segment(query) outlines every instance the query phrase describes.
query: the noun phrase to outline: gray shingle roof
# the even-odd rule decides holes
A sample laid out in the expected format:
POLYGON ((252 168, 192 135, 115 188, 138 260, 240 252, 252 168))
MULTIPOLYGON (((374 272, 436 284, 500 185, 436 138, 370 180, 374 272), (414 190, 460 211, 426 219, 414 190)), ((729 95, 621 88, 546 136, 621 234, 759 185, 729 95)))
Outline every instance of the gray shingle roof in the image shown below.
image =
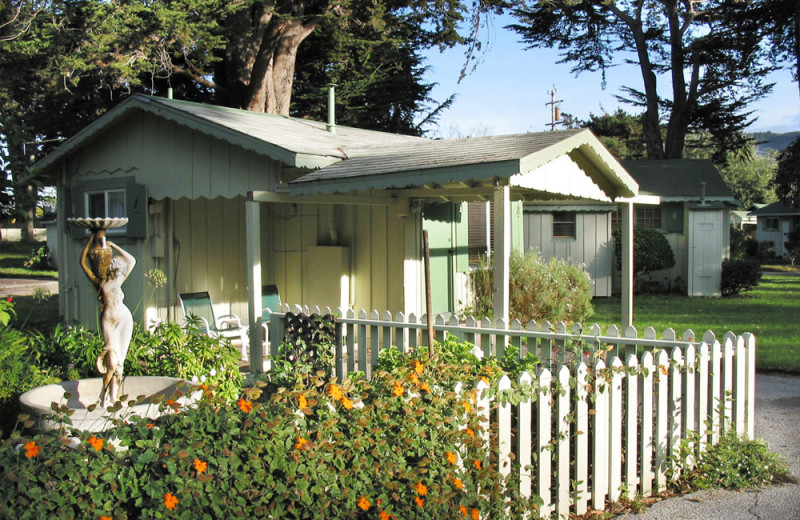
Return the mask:
POLYGON ((781 216, 796 215, 800 214, 800 208, 793 208, 788 204, 781 201, 777 201, 750 212, 749 214, 755 216, 781 216))
POLYGON ((679 159, 677 160, 626 160, 621 163, 639 185, 639 195, 651 195, 660 196, 663 201, 699 201, 701 197, 701 182, 706 182, 705 196, 707 200, 718 200, 734 202, 735 198, 712 161, 701 159, 679 159))

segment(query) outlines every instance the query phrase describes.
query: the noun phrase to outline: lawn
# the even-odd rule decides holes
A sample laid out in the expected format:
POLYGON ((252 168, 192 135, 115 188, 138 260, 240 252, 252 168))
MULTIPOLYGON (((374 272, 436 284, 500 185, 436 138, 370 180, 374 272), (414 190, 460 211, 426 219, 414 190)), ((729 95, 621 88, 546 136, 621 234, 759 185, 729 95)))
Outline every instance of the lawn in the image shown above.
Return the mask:
MULTIPOLYGON (((762 371, 776 371, 800 374, 800 274, 765 273, 758 287, 742 296, 726 298, 693 298, 675 295, 637 295, 634 300, 634 325, 640 332, 648 326, 654 327, 660 333, 670 326, 680 335, 685 329, 691 329, 699 336, 707 330, 711 330, 719 337, 729 330, 737 334, 748 332, 756 334, 757 346, 757 368, 762 371)), ((603 327, 620 323, 620 298, 598 298, 593 301, 595 313, 588 323, 598 322, 603 327)))
POLYGON ((0 277, 4 277, 11 278, 16 277, 35 278, 39 277, 46 278, 57 278, 58 274, 56 270, 32 270, 24 267, 24 264, 34 251, 45 245, 44 241, 33 244, 22 242, 15 242, 3 241, 0 245, 0 277))

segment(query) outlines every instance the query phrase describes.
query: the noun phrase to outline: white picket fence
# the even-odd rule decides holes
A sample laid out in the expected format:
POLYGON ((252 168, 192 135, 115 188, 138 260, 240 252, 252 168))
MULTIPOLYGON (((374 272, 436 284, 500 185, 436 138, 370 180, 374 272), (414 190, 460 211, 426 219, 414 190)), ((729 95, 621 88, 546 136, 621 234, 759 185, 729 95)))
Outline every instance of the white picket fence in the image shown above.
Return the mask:
MULTIPOLYGON (((604 509, 606 500, 617 501, 624 489, 630 496, 655 494, 665 488, 672 461, 681 454, 681 444, 699 453, 719 441, 721 433, 729 430, 753 439, 755 420, 755 337, 748 333, 739 336, 727 332, 720 342, 710 330, 698 342, 690 329, 679 338, 668 328, 659 340, 651 328, 640 338, 632 327, 622 333, 613 326, 604 335, 598 326, 568 329, 563 325, 512 323, 508 329, 497 323, 436 318, 435 329, 439 341, 449 335, 474 343, 484 354, 503 355, 507 345, 519 346, 521 353, 533 352, 544 361, 537 373, 523 373, 515 383, 521 386, 532 385, 538 395, 517 405, 492 402, 487 393, 479 392, 478 410, 497 430, 495 451, 501 473, 520 470, 520 492, 525 496, 538 495, 545 501, 541 513, 567 519, 570 512, 577 514, 604 509)), ((405 350, 425 345, 425 321, 409 317, 360 313, 347 312, 338 319, 336 371, 340 376, 358 369, 369 374, 380 349, 393 346, 405 350)), ((270 322, 273 356, 281 336, 285 308, 272 315, 270 322)), ((506 375, 497 383, 499 392, 513 388, 512 381, 506 375)), ((293 308, 292 313, 320 314, 319 309, 293 308)), ((487 384, 479 381, 477 389, 484 390, 487 384)), ((691 454, 685 462, 692 465, 691 454)))

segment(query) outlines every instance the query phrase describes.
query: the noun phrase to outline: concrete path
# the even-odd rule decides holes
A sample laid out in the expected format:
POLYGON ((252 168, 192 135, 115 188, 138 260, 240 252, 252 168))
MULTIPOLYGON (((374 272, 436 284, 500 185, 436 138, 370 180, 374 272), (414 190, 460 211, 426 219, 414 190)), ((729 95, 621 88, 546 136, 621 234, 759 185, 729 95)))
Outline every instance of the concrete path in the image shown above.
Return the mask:
MULTIPOLYGON (((738 492, 723 490, 707 490, 665 500, 652 505, 645 513, 622 515, 616 518, 628 520, 662 520, 685 519, 720 520, 800 520, 800 484, 770 485, 757 491, 738 492)), ((800 476, 800 377, 766 375, 758 374, 756 380, 756 436, 765 440, 771 449, 784 457, 793 475, 800 476)))
POLYGON ((11 278, 0 278, 0 297, 5 299, 11 296, 22 296, 34 294, 37 289, 42 288, 47 290, 53 295, 58 294, 58 281, 53 279, 49 280, 35 279, 11 278))

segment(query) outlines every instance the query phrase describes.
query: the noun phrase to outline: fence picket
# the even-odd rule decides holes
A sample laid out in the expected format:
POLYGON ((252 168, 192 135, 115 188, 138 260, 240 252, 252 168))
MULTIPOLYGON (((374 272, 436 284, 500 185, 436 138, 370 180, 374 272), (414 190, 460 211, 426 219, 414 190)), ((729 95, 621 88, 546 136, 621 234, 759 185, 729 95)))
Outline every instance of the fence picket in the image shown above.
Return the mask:
POLYGON ((476 336, 474 332, 469 330, 477 327, 476 319, 472 316, 468 316, 465 322, 466 330, 464 334, 464 340, 468 343, 475 345, 476 343, 476 336))
POLYGON ((557 378, 557 385, 558 391, 554 392, 557 405, 557 412, 556 425, 557 429, 556 460, 557 467, 556 476, 557 480, 556 487, 556 512, 561 519, 569 517, 570 495, 570 424, 571 404, 570 379, 570 371, 568 366, 562 366, 558 369, 557 378))
MULTIPOLYGON (((480 345, 483 352, 485 356, 489 356, 492 354, 491 347, 491 336, 487 333, 480 333, 480 345)), ((492 322, 488 317, 484 317, 481 322, 481 329, 490 329, 492 326, 492 322)))
POLYGON ((600 510, 604 508, 607 491, 608 461, 607 457, 608 431, 609 422, 608 415, 608 398, 609 392, 599 375, 605 368, 605 364, 602 359, 598 359, 594 366, 595 381, 594 386, 594 414, 592 418, 593 433, 592 442, 592 488, 591 497, 593 509, 600 510))
MULTIPOLYGON (((676 458, 679 456, 682 431, 683 417, 683 405, 681 392, 682 388, 682 366, 683 357, 680 348, 676 347, 672 350, 670 362, 669 377, 669 455, 676 458)), ((673 480, 678 478, 677 471, 673 475, 673 480)))
POLYGON ((726 432, 730 430, 732 425, 733 415, 732 396, 733 398, 733 367, 734 345, 734 338, 727 334, 724 337, 722 355, 723 355, 722 364, 723 383, 722 394, 723 404, 722 431, 726 432))
POLYGON ((668 458, 668 415, 669 411, 668 402, 668 390, 669 358, 665 350, 661 350, 657 355, 656 362, 656 400, 655 453, 655 490, 657 493, 666 489, 666 469, 668 458))
POLYGON ((536 492, 543 501, 540 511, 541 516, 546 517, 552 512, 551 505, 552 453, 549 448, 552 440, 552 414, 551 403, 552 395, 551 388, 552 378, 550 370, 543 368, 538 373, 539 390, 537 400, 537 432, 535 442, 538 464, 538 473, 536 481, 536 492))
POLYGON ((747 393, 746 366, 745 342, 743 336, 738 336, 735 341, 734 364, 733 400, 734 410, 734 422, 736 434, 740 436, 745 434, 746 430, 746 408, 745 408, 747 393))
POLYGON ((623 378, 622 371, 623 365, 619 357, 615 357, 609 365, 612 371, 609 389, 609 439, 607 444, 609 473, 608 478, 608 499, 612 502, 616 502, 620 495, 622 468, 622 425, 623 421, 622 412, 622 386, 623 378))
POLYGON ((380 349, 387 349, 393 346, 392 336, 393 328, 393 317, 391 312, 385 310, 382 321, 386 323, 382 327, 382 340, 380 345, 376 350, 376 352, 371 352, 371 361, 377 362, 377 354, 380 349))
POLYGON ((574 494, 575 514, 580 515, 586 513, 588 500, 588 485, 589 431, 588 378, 588 368, 584 362, 580 362, 576 367, 575 434, 575 450, 574 454, 575 466, 574 480, 576 484, 574 494))
MULTIPOLYGON (((406 322, 404 312, 399 312, 395 314, 394 321, 394 344, 400 351, 404 353, 408 352, 407 345, 406 332, 408 329, 404 326, 406 322)), ((377 358, 375 358, 375 363, 377 363, 377 358)))
MULTIPOLYGON (((520 466, 520 495, 529 499, 532 495, 532 454, 531 450, 532 442, 532 401, 530 397, 523 400, 518 406, 518 414, 519 430, 517 440, 517 454, 520 466)), ((532 387, 533 377, 527 372, 523 372, 519 377, 518 381, 520 388, 532 387)))
POLYGON ((754 439, 755 421, 755 395, 756 359, 755 355, 756 351, 756 339, 754 335, 750 333, 744 333, 743 337, 745 341, 746 348, 747 366, 746 368, 747 372, 746 379, 747 377, 747 408, 746 406, 747 422, 746 433, 749 439, 754 439))
POLYGON ((408 322, 412 327, 409 328, 408 337, 408 346, 409 350, 416 350, 419 344, 419 336, 418 329, 412 325, 416 325, 420 322, 417 317, 414 313, 410 313, 408 317, 408 322))
POLYGON ((719 341, 715 340, 711 346, 711 377, 710 388, 711 392, 709 405, 711 409, 711 444, 714 445, 719 442, 722 425, 721 424, 721 414, 723 405, 721 391, 723 378, 721 364, 722 350, 719 341))
POLYGON ((638 445, 638 421, 639 393, 638 386, 639 378, 638 371, 639 365, 637 357, 629 354, 625 364, 626 368, 625 381, 625 425, 624 429, 625 455, 624 481, 631 496, 635 496, 639 485, 637 477, 638 445))
POLYGON ((639 387, 641 408, 641 423, 640 446, 639 445, 641 474, 640 483, 640 491, 643 496, 649 496, 652 490, 653 470, 652 464, 653 458, 653 386, 655 366, 652 352, 645 352, 642 357, 641 383, 639 387))
POLYGON ((704 341, 699 347, 697 356, 696 385, 697 411, 697 428, 700 433, 698 440, 698 448, 700 452, 704 452, 708 441, 708 432, 710 425, 705 423, 708 421, 709 413, 709 345, 704 341))
POLYGON ((685 371, 683 378, 682 398, 683 402, 683 438, 687 440, 690 454, 687 458, 687 464, 690 468, 694 466, 694 458, 692 454, 694 450, 693 434, 697 431, 696 420, 695 378, 696 350, 694 346, 690 344, 684 351, 685 357, 684 361, 685 371))
MULTIPOLYGON (((500 474, 504 477, 510 475, 512 464, 512 437, 511 426, 512 428, 511 405, 509 402, 499 403, 498 410, 498 469, 500 474)), ((498 392, 506 391, 511 389, 511 381, 507 375, 503 375, 498 382, 498 392)))

